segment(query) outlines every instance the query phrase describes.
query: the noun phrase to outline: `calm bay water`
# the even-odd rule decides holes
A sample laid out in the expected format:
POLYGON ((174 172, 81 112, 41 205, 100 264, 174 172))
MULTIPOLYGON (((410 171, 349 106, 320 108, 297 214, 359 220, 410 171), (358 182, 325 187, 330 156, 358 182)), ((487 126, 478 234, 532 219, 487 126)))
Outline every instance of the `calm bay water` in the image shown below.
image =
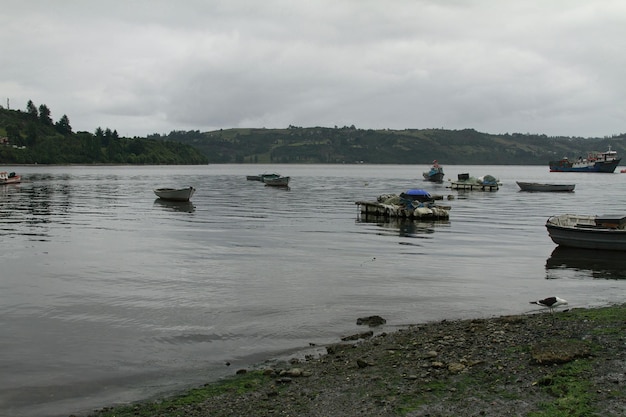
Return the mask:
POLYGON ((356 325, 356 318, 377 313, 388 320, 386 329, 426 321, 534 312, 528 301, 555 294, 568 299, 572 308, 624 302, 626 295, 626 264, 621 255, 557 250, 543 227, 548 216, 567 212, 585 214, 626 214, 626 174, 549 173, 545 166, 443 166, 448 179, 468 171, 473 176, 492 174, 504 183, 498 192, 458 192, 420 179, 427 166, 315 165, 214 165, 187 167, 10 167, 25 179, 21 185, 0 186, 0 416, 65 416, 121 402, 133 401, 202 384, 266 359, 308 348, 309 343, 324 344, 363 330, 356 325), (410 188, 424 188, 433 194, 453 196, 449 222, 370 222, 361 219, 354 201, 373 200, 380 194, 399 193, 410 188), (198 188, 191 205, 164 203, 154 197, 153 187, 190 185, 198 188), (514 180, 576 183, 575 193, 521 193, 514 180), (292 176, 290 190, 269 188, 244 176, 268 171, 292 176))

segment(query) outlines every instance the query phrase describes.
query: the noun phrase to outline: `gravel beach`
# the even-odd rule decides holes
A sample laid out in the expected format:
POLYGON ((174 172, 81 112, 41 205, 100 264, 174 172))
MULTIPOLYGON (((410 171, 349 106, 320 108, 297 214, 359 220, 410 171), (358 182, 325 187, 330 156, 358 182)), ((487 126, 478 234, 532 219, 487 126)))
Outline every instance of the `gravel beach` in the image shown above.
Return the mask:
POLYGON ((626 305, 580 309, 482 319, 445 321, 408 326, 389 333, 378 332, 365 321, 362 333, 346 336, 337 344, 325 346, 325 354, 258 366, 252 369, 237 369, 231 378, 206 385, 175 397, 99 410, 90 415, 94 417, 157 416, 229 416, 325 416, 626 416, 626 305))

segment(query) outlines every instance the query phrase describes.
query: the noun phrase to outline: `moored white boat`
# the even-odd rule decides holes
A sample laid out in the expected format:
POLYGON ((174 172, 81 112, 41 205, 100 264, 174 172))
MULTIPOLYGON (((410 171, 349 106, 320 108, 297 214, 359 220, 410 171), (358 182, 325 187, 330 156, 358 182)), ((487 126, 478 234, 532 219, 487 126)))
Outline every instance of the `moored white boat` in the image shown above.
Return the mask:
POLYGON ((154 190, 154 192, 159 198, 170 201, 189 201, 195 192, 195 187, 188 187, 186 188, 177 189, 171 188, 159 188, 154 190))
POLYGON ((553 242, 562 246, 587 249, 608 250, 626 251, 626 216, 622 215, 618 216, 612 216, 604 215, 600 216, 568 214, 564 214, 550 217, 545 224, 549 235, 553 242))
POLYGON ((551 192, 569 192, 574 191, 575 184, 560 184, 544 183, 526 182, 516 181, 522 192, 523 191, 551 192))

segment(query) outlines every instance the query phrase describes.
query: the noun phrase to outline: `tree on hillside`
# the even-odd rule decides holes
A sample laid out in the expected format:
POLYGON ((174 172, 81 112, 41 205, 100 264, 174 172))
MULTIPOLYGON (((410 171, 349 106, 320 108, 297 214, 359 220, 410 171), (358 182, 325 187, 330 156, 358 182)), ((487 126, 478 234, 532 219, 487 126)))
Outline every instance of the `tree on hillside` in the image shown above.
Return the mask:
POLYGON ((39 118, 42 123, 47 126, 53 126, 53 122, 51 117, 51 113, 48 107, 44 104, 43 104, 39 106, 39 118))
POLYGON ((28 123, 26 129, 26 142, 29 147, 35 146, 37 144, 38 140, 38 135, 36 125, 35 123, 28 123))
POLYGON ((27 113, 35 118, 38 118, 39 114, 38 113, 37 107, 35 105, 32 101, 33 100, 29 100, 27 104, 27 113))
POLYGON ((72 133, 72 130, 69 119, 67 115, 63 115, 55 125, 56 130, 60 133, 64 135, 66 135, 72 133))
POLYGON ((94 133, 95 138, 99 141, 100 145, 104 147, 108 146, 108 142, 105 143, 104 131, 103 130, 101 127, 98 127, 95 131, 95 135, 94 133))

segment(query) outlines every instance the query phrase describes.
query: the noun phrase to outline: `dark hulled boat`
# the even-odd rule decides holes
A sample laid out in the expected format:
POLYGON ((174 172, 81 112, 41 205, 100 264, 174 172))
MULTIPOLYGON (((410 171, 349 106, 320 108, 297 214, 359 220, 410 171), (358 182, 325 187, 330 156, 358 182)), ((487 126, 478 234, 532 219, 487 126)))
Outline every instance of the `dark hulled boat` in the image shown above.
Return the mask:
POLYGON ((613 150, 609 147, 608 151, 602 152, 594 152, 589 154, 586 158, 580 157, 574 160, 570 160, 566 157, 556 161, 549 161, 550 172, 590 172, 613 173, 621 161, 621 157, 617 157, 617 152, 613 150))

